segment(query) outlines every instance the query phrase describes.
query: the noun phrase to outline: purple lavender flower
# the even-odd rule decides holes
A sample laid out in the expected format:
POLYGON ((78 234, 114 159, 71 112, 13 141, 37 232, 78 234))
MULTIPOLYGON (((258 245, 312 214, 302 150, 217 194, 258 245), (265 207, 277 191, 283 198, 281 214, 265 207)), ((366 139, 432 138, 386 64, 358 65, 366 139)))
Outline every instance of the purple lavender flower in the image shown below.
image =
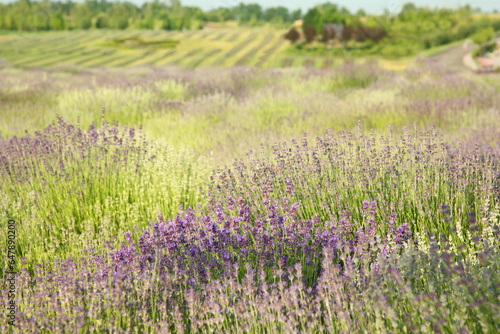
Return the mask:
POLYGON ((372 201, 370 205, 370 209, 368 214, 372 216, 377 212, 377 203, 376 201, 372 201))
POLYGON ((392 212, 389 217, 389 227, 388 232, 389 234, 393 234, 394 232, 394 224, 396 220, 396 214, 393 212, 392 212))
POLYGON ((362 204, 363 206, 363 211, 367 211, 370 204, 370 201, 368 200, 363 200, 362 204))
POLYGON ((233 209, 234 211, 234 201, 231 195, 228 195, 228 209, 232 211, 233 209))
POLYGON ((409 227, 408 223, 404 223, 397 228, 394 237, 394 241, 398 244, 402 244, 408 240, 409 240, 412 234, 412 232, 409 227))
POLYGON ((224 220, 224 217, 222 207, 219 205, 217 205, 216 209, 216 213, 217 223, 222 225, 224 220))
POLYGON ((287 178, 285 181, 286 185, 286 189, 287 187, 286 192, 288 194, 292 194, 292 185, 290 179, 287 178))
POLYGON ((128 231, 124 233, 124 235, 130 246, 132 243, 132 235, 130 231, 128 231))

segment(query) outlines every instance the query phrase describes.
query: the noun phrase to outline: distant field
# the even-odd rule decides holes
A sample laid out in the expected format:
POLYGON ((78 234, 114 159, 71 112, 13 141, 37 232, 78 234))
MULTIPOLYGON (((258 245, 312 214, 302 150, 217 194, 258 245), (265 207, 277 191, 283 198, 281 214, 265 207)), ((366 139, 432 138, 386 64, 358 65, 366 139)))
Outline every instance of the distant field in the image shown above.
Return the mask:
MULTIPOLYGON (((16 33, 0 34, 0 60, 22 68, 44 67, 74 65, 87 68, 98 67, 128 67, 140 65, 166 66, 171 65, 194 68, 211 66, 228 67, 242 65, 269 68, 303 67, 320 69, 333 68, 344 63, 345 58, 337 57, 290 53, 290 43, 283 38, 285 30, 225 27, 193 31, 137 31, 101 30, 36 33, 16 33)), ((389 60, 376 56, 356 58, 356 62, 363 62, 368 59, 377 61, 384 69, 402 71, 418 56, 429 56, 462 43, 456 42, 448 45, 430 49, 415 56, 389 60)))
POLYGON ((77 65, 85 67, 125 67, 137 65, 177 65, 190 67, 211 66, 256 65, 263 67, 276 63, 276 57, 282 49, 287 47, 288 43, 282 38, 284 31, 224 28, 225 29, 207 29, 199 31, 174 32, 160 31, 82 31, 16 34, 0 37, 0 57, 14 65, 24 67, 48 67, 56 65, 77 65))

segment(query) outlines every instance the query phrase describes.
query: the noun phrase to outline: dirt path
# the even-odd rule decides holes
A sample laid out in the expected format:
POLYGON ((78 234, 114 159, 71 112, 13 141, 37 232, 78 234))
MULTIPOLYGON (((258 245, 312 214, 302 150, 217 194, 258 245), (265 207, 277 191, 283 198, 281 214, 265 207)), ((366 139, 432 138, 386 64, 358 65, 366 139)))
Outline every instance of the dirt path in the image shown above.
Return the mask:
MULTIPOLYGON (((438 60, 442 62, 450 72, 460 73, 469 72, 473 72, 469 68, 464 65, 462 60, 465 55, 462 48, 462 45, 459 45, 440 52, 429 57, 429 58, 438 60)), ((469 50, 472 48, 469 46, 469 50)))
MULTIPOLYGON (((447 69, 451 72, 458 73, 471 72, 473 71, 463 64, 463 58, 465 54, 462 48, 462 45, 458 45, 433 55, 429 57, 429 58, 438 60, 445 64, 447 69)), ((477 45, 472 45, 470 42, 469 47, 470 51, 475 49, 477 45)), ((500 35, 497 35, 497 43, 500 43, 500 35)))

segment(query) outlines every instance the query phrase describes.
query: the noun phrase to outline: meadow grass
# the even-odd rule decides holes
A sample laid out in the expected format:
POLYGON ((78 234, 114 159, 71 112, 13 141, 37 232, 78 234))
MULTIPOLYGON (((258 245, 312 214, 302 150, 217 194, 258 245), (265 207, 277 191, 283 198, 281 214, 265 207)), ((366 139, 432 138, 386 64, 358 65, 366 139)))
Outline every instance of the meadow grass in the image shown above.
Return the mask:
MULTIPOLYGON (((4 67, 0 95, 0 128, 4 137, 0 142, 0 219, 17 221, 16 255, 18 328, 25 332, 173 332, 204 333, 227 332, 272 333, 306 332, 325 333, 366 332, 494 332, 499 330, 500 178, 500 81, 495 77, 460 76, 446 72, 442 65, 422 58, 400 74, 388 71, 371 62, 346 62, 333 69, 266 69, 239 67, 223 70, 137 67, 125 70, 68 68, 20 70, 4 67)), ((1 230, 3 277, 8 266, 6 230, 1 230)), ((2 304, 7 302, 7 285, 2 286, 2 304)), ((10 330, 5 316, 0 326, 10 330)))
MULTIPOLYGON (((421 130, 430 130, 433 126, 447 130, 442 133, 448 139, 482 136, 487 139, 481 128, 487 126, 493 129, 499 124, 497 115, 499 80, 495 78, 477 78, 444 73, 440 65, 427 61, 417 63, 400 74, 381 69, 374 63, 344 63, 333 69, 321 70, 310 68, 260 70, 255 68, 238 67, 217 72, 209 68, 196 71, 173 68, 154 70, 149 67, 140 67, 123 70, 104 69, 99 71, 71 67, 48 70, 37 69, 22 72, 8 68, 2 70, 4 84, 1 89, 3 113, 0 117, 0 131, 4 136, 21 135, 27 129, 41 129, 61 115, 65 121, 75 125, 78 117, 83 128, 87 128, 93 122, 99 126, 103 108, 105 120, 131 126, 141 124, 145 135, 153 139, 162 139, 174 146, 188 146, 204 156, 213 155, 221 165, 229 163, 238 155, 263 143, 268 151, 273 143, 292 139, 305 132, 313 136, 321 135, 327 127, 335 131, 356 129, 358 119, 366 130, 373 129, 376 135, 384 133, 391 124, 394 136, 400 135, 403 126, 412 126, 415 121, 421 130)), ((495 136, 491 136, 489 142, 495 146, 495 136)))

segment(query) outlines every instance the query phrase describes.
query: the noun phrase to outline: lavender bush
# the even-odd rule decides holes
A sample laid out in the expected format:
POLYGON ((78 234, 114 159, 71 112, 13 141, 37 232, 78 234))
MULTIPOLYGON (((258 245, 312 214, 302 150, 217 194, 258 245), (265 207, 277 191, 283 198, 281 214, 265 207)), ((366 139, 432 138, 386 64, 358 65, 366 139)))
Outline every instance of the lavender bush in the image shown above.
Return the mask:
POLYGON ((260 159, 257 154, 250 154, 245 162, 236 162, 232 168, 220 169, 214 172, 211 178, 212 184, 206 197, 208 210, 214 210, 218 203, 230 212, 231 206, 226 199, 232 196, 240 197, 257 210, 265 211, 270 197, 281 199, 276 203, 279 211, 299 202, 302 210, 298 213, 301 219, 312 219, 316 217, 323 221, 340 221, 347 211, 354 226, 366 227, 369 222, 366 209, 379 221, 378 232, 384 236, 387 230, 406 223, 413 232, 432 231, 449 236, 450 230, 460 220, 468 229, 467 214, 473 212, 483 218, 500 203, 497 190, 500 171, 500 151, 488 146, 454 145, 446 142, 435 133, 419 133, 415 127, 411 134, 405 129, 402 138, 395 141, 390 134, 379 142, 372 136, 363 136, 361 129, 355 134, 341 132, 336 137, 328 131, 323 139, 317 138, 317 144, 311 147, 306 136, 299 142, 274 146, 273 159, 260 159), (441 205, 447 205, 448 214, 442 214, 441 205))
MULTIPOLYGON (((147 141, 133 128, 125 128, 102 121, 102 126, 97 128, 92 124, 87 131, 60 120, 49 126, 44 131, 0 141, 0 217, 6 221, 9 214, 20 223, 17 241, 20 246, 17 254, 25 256, 30 265, 59 256, 77 255, 81 251, 82 235, 102 228, 108 236, 119 234, 136 224, 142 226, 158 209, 170 216, 176 212, 179 204, 194 205, 199 201, 199 186, 204 187, 209 170, 189 150, 175 151, 147 141)), ((2 229, 0 233, 2 248, 2 265, 7 262, 6 231, 2 229)))
POLYGON ((247 204, 234 203, 240 214, 227 216, 218 208, 209 215, 196 213, 190 208, 169 222, 161 216, 140 234, 125 233, 126 240, 119 249, 99 250, 88 247, 87 254, 76 262, 72 259, 54 262, 53 271, 38 265, 34 277, 24 270, 18 276, 24 296, 19 299, 19 328, 23 333, 39 330, 50 332, 236 332, 344 332, 349 331, 486 332, 499 330, 500 324, 498 299, 500 290, 498 220, 488 221, 490 232, 468 234, 459 244, 445 237, 435 238, 433 233, 414 236, 404 224, 382 236, 376 232, 378 224, 368 204, 365 211, 371 222, 365 229, 360 228, 352 237, 349 221, 316 223, 296 220, 296 206, 276 217, 276 206, 270 204, 265 213, 271 221, 260 230, 252 217, 258 215, 247 204))

